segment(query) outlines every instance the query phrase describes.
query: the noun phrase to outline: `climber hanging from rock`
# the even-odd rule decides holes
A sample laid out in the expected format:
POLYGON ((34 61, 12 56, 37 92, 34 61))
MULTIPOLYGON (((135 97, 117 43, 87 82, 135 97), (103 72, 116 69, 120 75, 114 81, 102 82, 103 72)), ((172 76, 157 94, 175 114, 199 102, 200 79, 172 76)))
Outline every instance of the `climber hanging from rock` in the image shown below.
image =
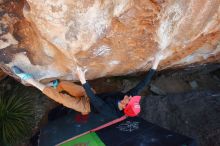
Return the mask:
POLYGON ((17 66, 12 66, 12 70, 17 76, 21 78, 21 80, 30 84, 34 86, 40 90, 50 98, 66 107, 70 108, 79 112, 83 115, 87 115, 91 111, 90 106, 90 102, 94 106, 96 110, 102 114, 112 117, 118 117, 124 115, 132 117, 137 116, 140 112, 140 102, 141 96, 137 96, 147 84, 148 85, 156 71, 156 69, 161 59, 161 53, 155 56, 152 67, 147 74, 144 79, 133 88, 128 91, 129 92, 124 93, 120 92, 110 93, 95 94, 94 92, 85 78, 85 73, 86 71, 77 66, 76 73, 79 79, 82 84, 82 86, 73 83, 69 81, 61 81, 60 83, 56 82, 53 83, 53 87, 47 86, 36 81, 30 74, 26 73, 17 66))
POLYGON ((114 117, 119 117, 124 115, 131 117, 137 116, 140 112, 141 109, 140 104, 141 96, 137 96, 144 88, 146 86, 149 84, 152 78, 155 73, 159 63, 162 58, 162 54, 158 53, 154 58, 153 62, 152 67, 142 81, 139 82, 136 86, 125 93, 119 92, 110 93, 94 94, 94 92, 90 89, 92 89, 89 84, 86 80, 85 77, 85 72, 87 71, 82 71, 82 69, 78 67, 77 68, 77 75, 88 96, 90 97, 90 101, 91 103, 100 113, 114 117))

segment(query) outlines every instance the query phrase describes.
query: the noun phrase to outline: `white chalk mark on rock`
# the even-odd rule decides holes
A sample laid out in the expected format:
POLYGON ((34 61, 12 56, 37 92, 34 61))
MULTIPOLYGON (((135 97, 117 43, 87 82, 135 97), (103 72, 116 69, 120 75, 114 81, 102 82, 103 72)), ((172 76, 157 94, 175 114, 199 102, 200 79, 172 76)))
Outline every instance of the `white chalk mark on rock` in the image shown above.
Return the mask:
POLYGON ((111 67, 112 66, 120 64, 120 61, 116 60, 113 60, 108 63, 111 67))
POLYGON ((106 56, 110 54, 111 52, 111 48, 105 45, 104 45, 100 47, 93 52, 93 55, 98 56, 106 56))
POLYGON ((121 124, 117 127, 115 128, 118 128, 120 131, 131 132, 135 130, 138 130, 139 128, 139 122, 131 121, 127 121, 121 124))
POLYGON ((183 11, 178 2, 177 2, 170 6, 164 14, 165 14, 164 17, 166 18, 162 19, 159 29, 157 30, 157 34, 158 38, 159 48, 162 50, 166 49, 170 44, 171 43, 173 38, 177 32, 178 28, 178 24, 176 24, 181 18, 183 15, 183 11), (177 25, 174 25, 175 24, 177 25))

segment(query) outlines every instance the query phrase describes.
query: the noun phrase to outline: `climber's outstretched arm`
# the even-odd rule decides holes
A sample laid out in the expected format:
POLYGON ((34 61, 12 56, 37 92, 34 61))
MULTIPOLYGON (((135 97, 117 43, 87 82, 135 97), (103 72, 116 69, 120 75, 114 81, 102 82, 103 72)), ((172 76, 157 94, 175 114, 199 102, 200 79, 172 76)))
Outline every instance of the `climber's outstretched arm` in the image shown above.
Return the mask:
POLYGON ((148 72, 147 74, 142 81, 139 82, 135 87, 131 89, 125 94, 130 95, 134 96, 139 94, 144 88, 146 86, 149 84, 152 78, 155 73, 160 61, 162 57, 162 56, 159 52, 155 57, 153 62, 152 67, 148 72))
POLYGON ((84 71, 79 67, 77 67, 77 75, 86 92, 88 96, 89 98, 90 96, 90 101, 97 110, 101 113, 105 115, 107 115, 111 117, 112 117, 116 116, 111 108, 100 98, 96 96, 92 90, 91 86, 89 84, 86 80, 85 78, 85 74, 86 70, 84 71))

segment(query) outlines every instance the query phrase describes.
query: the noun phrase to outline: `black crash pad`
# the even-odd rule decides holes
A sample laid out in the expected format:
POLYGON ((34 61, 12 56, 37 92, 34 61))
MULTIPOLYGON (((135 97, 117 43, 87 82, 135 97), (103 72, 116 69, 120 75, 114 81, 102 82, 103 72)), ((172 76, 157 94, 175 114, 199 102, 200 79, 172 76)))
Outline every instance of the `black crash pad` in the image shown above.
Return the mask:
POLYGON ((136 117, 134 118, 129 118, 123 121, 113 125, 100 130, 96 132, 96 133, 103 142, 105 145, 110 146, 195 146, 195 143, 193 139, 187 137, 173 132, 165 129, 153 124, 146 121, 141 118, 136 117))
MULTIPOLYGON (((146 121, 138 117, 133 118, 128 118, 125 120, 110 126, 102 129, 95 132, 102 142, 107 146, 194 146, 196 145, 193 139, 187 137, 173 132, 160 127, 156 125, 146 121)), ((80 134, 93 129, 106 123, 113 120, 102 116, 97 113, 90 113, 89 119, 87 123, 77 123, 73 120, 76 113, 72 111, 64 116, 48 123, 48 125, 42 128, 39 142, 39 146, 54 146, 80 134)))

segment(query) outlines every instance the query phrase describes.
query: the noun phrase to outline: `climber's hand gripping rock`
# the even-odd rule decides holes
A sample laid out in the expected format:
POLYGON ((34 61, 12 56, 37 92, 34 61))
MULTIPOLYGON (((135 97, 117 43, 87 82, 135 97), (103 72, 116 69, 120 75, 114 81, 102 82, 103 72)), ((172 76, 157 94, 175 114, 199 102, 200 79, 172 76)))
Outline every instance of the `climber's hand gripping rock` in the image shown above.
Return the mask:
POLYGON ((81 67, 77 66, 76 71, 76 73, 81 83, 84 84, 86 83, 85 74, 87 71, 87 69, 84 69, 84 71, 81 67))

